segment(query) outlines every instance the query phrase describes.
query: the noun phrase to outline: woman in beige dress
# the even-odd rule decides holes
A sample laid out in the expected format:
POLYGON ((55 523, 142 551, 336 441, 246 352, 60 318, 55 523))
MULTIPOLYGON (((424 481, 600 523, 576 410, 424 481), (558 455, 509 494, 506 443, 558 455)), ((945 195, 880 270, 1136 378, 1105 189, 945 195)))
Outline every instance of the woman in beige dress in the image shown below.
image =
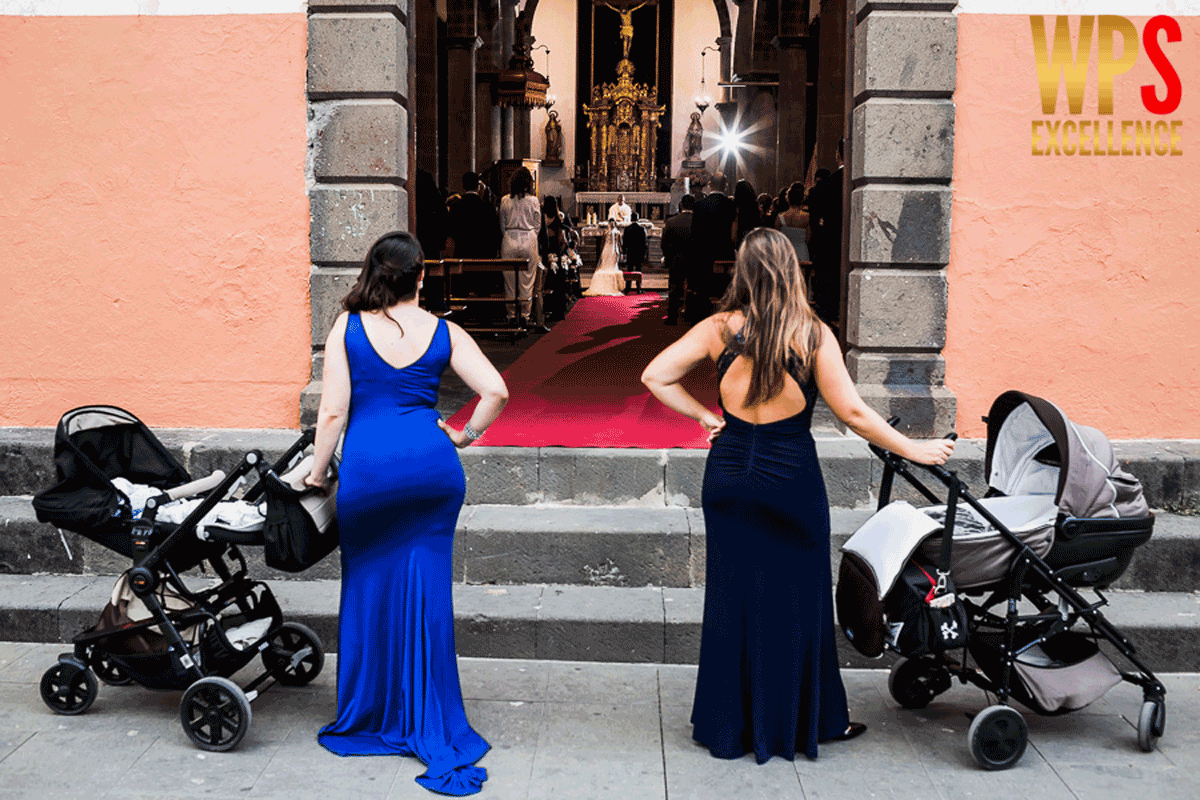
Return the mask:
MULTIPOLYGON (((499 214, 503 235, 501 243, 501 258, 525 258, 528 265, 518 273, 504 272, 506 299, 515 299, 518 276, 520 281, 520 314, 525 320, 529 320, 537 273, 540 263, 538 248, 538 232, 541 226, 541 209, 533 190, 532 173, 523 166, 514 174, 510 186, 510 192, 501 199, 499 214)), ((516 312, 510 305, 510 315, 516 312)))

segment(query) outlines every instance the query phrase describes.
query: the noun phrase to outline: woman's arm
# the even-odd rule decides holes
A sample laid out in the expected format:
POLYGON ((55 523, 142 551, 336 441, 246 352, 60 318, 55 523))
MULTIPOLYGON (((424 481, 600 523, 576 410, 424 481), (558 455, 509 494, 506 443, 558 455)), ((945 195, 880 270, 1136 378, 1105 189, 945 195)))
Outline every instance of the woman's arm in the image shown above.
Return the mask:
POLYGON ((345 336, 349 312, 342 312, 335 321, 325 343, 321 398, 319 407, 314 448, 314 459, 310 473, 304 480, 305 485, 323 489, 326 485, 326 473, 339 438, 346 424, 351 394, 351 381, 345 346, 345 336))
POLYGON ((828 327, 821 323, 822 337, 814 367, 818 387, 823 398, 837 418, 869 442, 917 463, 930 464, 944 464, 954 450, 954 441, 947 439, 913 440, 893 428, 861 399, 846 369, 838 342, 828 327))
POLYGON ((720 335, 721 322, 714 316, 710 316, 692 328, 681 338, 661 352, 644 370, 641 380, 658 400, 675 411, 700 422, 709 433, 709 441, 713 440, 725 426, 724 419, 707 408, 679 384, 680 380, 704 359, 712 358, 725 347, 720 335))
MULTIPOLYGON (((448 322, 451 338, 452 351, 449 366, 481 398, 467 424, 480 435, 496 420, 508 399, 508 391, 501 375, 482 352, 474 339, 455 323, 448 322)), ((474 441, 462 430, 455 429, 439 418, 438 425, 457 447, 466 447, 474 441)))

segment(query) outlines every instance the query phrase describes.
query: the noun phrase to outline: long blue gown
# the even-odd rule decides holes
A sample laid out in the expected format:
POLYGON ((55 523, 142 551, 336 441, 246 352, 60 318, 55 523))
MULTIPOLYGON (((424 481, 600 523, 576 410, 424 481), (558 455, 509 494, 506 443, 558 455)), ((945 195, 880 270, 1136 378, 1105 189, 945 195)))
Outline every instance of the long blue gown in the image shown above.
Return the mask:
POLYGON ((452 795, 476 794, 487 777, 486 769, 474 765, 491 746, 467 723, 456 662, 451 591, 451 546, 465 491, 464 473, 453 444, 438 427, 435 405, 440 377, 449 362, 451 348, 447 324, 440 320, 427 351, 411 365, 398 369, 385 362, 368 340, 358 314, 351 314, 344 339, 353 387, 337 493, 342 572, 338 659, 338 718, 318 733, 319 743, 338 755, 416 755, 428 768, 416 781, 434 792, 452 795))
MULTIPOLYGON (((792 761, 798 751, 816 759, 819 743, 844 732, 849 724, 846 693, 839 672, 832 608, 829 507, 810 425, 817 393, 814 378, 800 374, 793 360, 788 369, 802 386, 807 406, 797 415, 773 423, 751 424, 726 412, 726 425, 708 453, 702 488, 702 503, 706 526, 706 589, 696 690, 692 716, 693 737, 716 757, 733 759, 752 751, 760 765, 776 754, 792 761)), ((734 356, 728 349, 717 366, 721 377, 734 356)))

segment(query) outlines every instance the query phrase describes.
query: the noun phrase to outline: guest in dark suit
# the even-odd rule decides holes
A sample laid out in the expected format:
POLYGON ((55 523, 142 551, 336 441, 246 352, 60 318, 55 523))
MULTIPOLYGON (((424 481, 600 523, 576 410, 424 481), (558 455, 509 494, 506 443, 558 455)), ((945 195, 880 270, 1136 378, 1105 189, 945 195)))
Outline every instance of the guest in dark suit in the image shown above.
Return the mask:
POLYGON ((478 191, 481 185, 478 174, 468 171, 462 178, 463 189, 458 199, 450 204, 448 215, 448 236, 453 241, 452 258, 496 258, 499 252, 501 233, 498 214, 494 205, 479 195, 478 191))
POLYGON ((662 234, 661 245, 666 266, 668 270, 668 305, 665 323, 669 325, 676 325, 684 299, 687 277, 687 266, 689 262, 693 212, 695 201, 694 195, 687 194, 682 196, 679 202, 679 213, 666 220, 662 234))
MULTIPOLYGON (((497 258, 499 254, 501 235, 499 216, 493 201, 483 195, 488 191, 476 172, 466 172, 462 178, 462 191, 449 202, 447 221, 447 248, 444 254, 447 258, 470 259, 478 258, 487 259, 497 258)), ((453 281, 457 284, 461 282, 467 283, 467 291, 474 291, 483 294, 495 294, 503 292, 503 273, 477 273, 469 275, 454 276, 453 281)))
POLYGON ((696 203, 693 214, 692 229, 692 255, 688 278, 689 296, 684 320, 690 323, 698 322, 708 316, 711 310, 710 296, 720 287, 714 285, 713 266, 715 261, 732 261, 734 256, 734 242, 737 211, 732 199, 725 194, 727 183, 725 174, 718 172, 712 175, 708 185, 709 192, 696 203))
POLYGON ((638 222, 639 218, 636 212, 631 212, 631 224, 624 229, 622 243, 625 255, 625 270, 632 271, 641 271, 644 267, 647 251, 647 242, 645 230, 638 222))
MULTIPOLYGON (((435 261, 441 259, 446 238, 447 212, 446 200, 440 190, 432 173, 418 168, 416 176, 416 234, 425 259, 435 261)), ((444 277, 427 275, 422 295, 425 308, 433 312, 446 312, 444 277)))
POLYGON ((834 329, 838 327, 840 304, 843 193, 844 167, 844 141, 839 141, 837 153, 838 168, 815 185, 809 195, 810 229, 810 253, 812 260, 812 292, 816 314, 834 329))

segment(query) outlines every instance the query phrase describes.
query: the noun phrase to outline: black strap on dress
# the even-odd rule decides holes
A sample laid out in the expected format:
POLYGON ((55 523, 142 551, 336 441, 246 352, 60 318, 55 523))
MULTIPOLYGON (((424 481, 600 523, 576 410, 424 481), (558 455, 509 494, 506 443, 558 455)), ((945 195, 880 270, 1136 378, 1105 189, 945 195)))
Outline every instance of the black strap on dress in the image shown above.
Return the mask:
MULTIPOLYGON (((739 330, 733 339, 731 346, 727 346, 717 360, 718 384, 719 385, 732 362, 740 355, 745 343, 743 332, 739 330)), ((801 360, 794 351, 789 348, 786 366, 787 371, 802 388, 806 389, 806 381, 810 376, 805 374, 801 360)))

